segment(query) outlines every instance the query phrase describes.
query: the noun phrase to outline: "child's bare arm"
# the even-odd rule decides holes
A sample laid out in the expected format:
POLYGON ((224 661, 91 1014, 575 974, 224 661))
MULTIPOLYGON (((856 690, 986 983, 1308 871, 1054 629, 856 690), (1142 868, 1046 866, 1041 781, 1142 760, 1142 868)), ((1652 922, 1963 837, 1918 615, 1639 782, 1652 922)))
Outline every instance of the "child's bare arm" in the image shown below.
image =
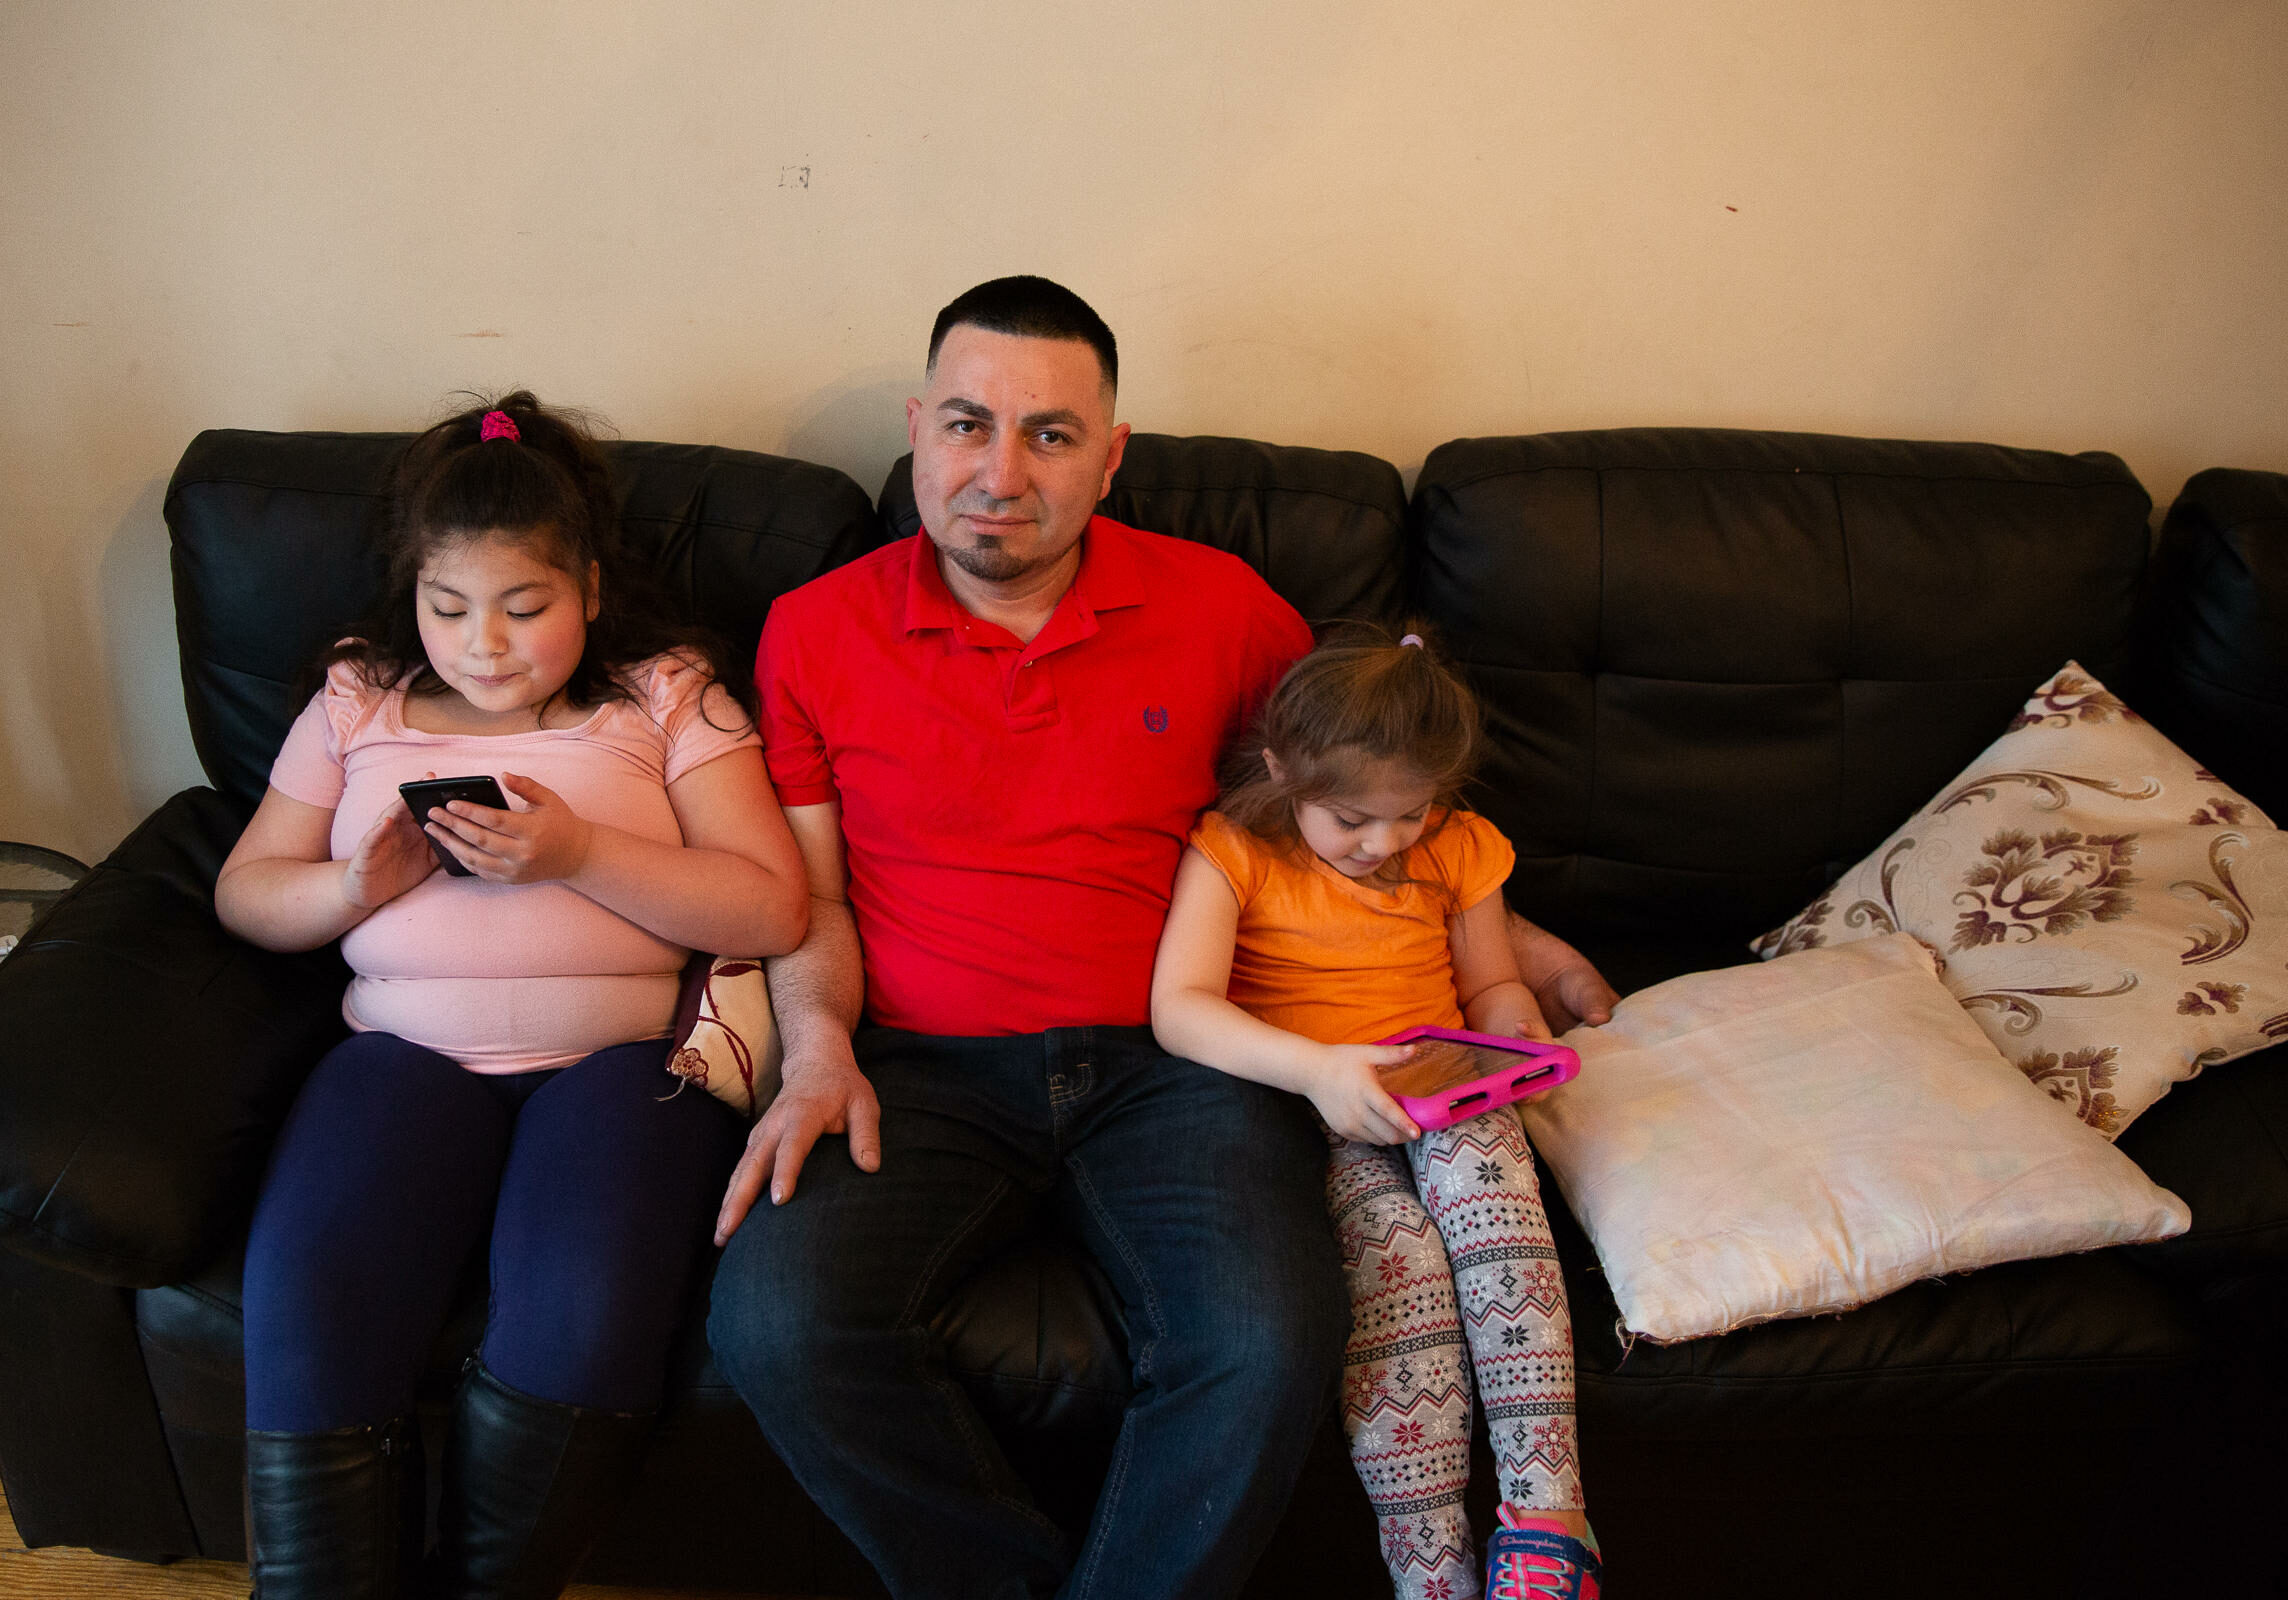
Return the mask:
POLYGON ((1458 995, 1469 1030, 1492 1035, 1511 1035, 1546 1041, 1552 1036, 1533 993, 1523 981, 1507 932, 1505 905, 1497 890, 1448 920, 1448 934, 1458 995))
POLYGON ((349 931, 382 905, 425 879, 436 867, 430 847, 401 800, 393 802, 372 825, 349 860, 330 859, 334 810, 302 802, 271 787, 219 873, 214 894, 217 916, 232 933, 264 948, 282 951, 314 950, 349 931))
POLYGON ((1377 1143, 1402 1143, 1420 1136, 1420 1130, 1380 1086, 1375 1069, 1407 1058, 1407 1047, 1322 1044, 1256 1019, 1227 998, 1239 907, 1223 875, 1197 849, 1187 849, 1181 861, 1152 976, 1151 1015, 1156 1039, 1169 1052, 1265 1085, 1308 1096, 1338 1134, 1377 1143))

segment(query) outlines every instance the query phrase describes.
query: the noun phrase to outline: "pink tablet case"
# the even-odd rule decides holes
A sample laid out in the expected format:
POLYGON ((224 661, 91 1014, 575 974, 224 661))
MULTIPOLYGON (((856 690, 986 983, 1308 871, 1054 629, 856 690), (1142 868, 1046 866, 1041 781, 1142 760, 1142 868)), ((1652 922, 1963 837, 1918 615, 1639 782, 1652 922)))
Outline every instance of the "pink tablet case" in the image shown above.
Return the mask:
POLYGON ((1438 1027, 1420 1025, 1376 1042, 1383 1044, 1404 1044, 1420 1039, 1442 1039, 1491 1048, 1517 1057, 1517 1065, 1419 1097, 1393 1092, 1393 1098, 1424 1131, 1447 1127, 1558 1086, 1576 1077, 1581 1067, 1577 1053, 1568 1047, 1513 1037, 1500 1037, 1438 1027))

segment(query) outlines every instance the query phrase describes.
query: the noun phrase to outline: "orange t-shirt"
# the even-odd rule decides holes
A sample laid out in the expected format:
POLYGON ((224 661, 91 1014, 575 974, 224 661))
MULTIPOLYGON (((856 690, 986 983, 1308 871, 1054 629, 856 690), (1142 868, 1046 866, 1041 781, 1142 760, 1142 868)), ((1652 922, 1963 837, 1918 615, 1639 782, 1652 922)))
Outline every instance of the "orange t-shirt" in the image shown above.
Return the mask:
POLYGON ((1324 1043, 1370 1042, 1416 1025, 1462 1027, 1446 921, 1498 890, 1514 867, 1515 850, 1492 824, 1472 813, 1452 812, 1442 827, 1406 851, 1402 865, 1412 881, 1390 888, 1349 879, 1300 844, 1290 856, 1211 810, 1190 835, 1190 842, 1224 875, 1240 905, 1228 998, 1245 1011, 1273 1025, 1324 1043))

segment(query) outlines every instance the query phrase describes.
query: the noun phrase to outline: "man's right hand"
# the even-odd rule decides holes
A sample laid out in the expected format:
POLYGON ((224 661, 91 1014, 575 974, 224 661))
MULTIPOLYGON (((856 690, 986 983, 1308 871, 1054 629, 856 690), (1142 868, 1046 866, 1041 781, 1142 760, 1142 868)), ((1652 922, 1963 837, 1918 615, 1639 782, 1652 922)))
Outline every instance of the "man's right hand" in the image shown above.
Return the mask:
POLYGON ((846 1134, 853 1163, 868 1173, 880 1167, 879 1106, 874 1091, 845 1044, 838 1056, 821 1056, 801 1064, 790 1058, 782 1067, 782 1088, 754 1129, 728 1185, 714 1234, 718 1248, 735 1232, 767 1185, 772 1205, 783 1204, 793 1196, 799 1171, 819 1137, 829 1133, 846 1134))

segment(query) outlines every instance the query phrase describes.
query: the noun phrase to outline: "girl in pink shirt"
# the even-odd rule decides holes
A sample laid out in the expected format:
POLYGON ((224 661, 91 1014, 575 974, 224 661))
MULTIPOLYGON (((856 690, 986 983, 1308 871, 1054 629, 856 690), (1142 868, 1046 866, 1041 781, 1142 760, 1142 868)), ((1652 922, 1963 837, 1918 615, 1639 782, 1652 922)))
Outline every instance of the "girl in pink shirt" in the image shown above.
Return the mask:
POLYGON ((282 1129, 253 1218, 244 1279, 251 1563, 265 1599, 396 1593, 420 1555, 423 1499, 410 1432, 415 1392, 465 1267, 488 1242, 493 1292, 486 1331, 457 1395, 430 1584, 438 1594, 559 1592, 635 1461, 659 1402, 666 1349, 741 1131, 710 1096, 676 1095, 664 1066, 680 968, 691 949, 776 955, 800 943, 808 919, 805 878, 761 761, 749 684, 719 644, 667 620, 622 548, 607 468, 582 426, 521 392, 442 422, 412 442, 392 484, 384 607, 363 632, 327 653, 323 684, 289 734, 262 803, 217 880, 216 908, 226 927, 268 949, 308 950, 338 939, 353 975, 343 1006, 352 1035, 314 1068, 282 1129), (458 802, 415 818, 396 792, 409 779, 494 775, 507 809, 458 802))

